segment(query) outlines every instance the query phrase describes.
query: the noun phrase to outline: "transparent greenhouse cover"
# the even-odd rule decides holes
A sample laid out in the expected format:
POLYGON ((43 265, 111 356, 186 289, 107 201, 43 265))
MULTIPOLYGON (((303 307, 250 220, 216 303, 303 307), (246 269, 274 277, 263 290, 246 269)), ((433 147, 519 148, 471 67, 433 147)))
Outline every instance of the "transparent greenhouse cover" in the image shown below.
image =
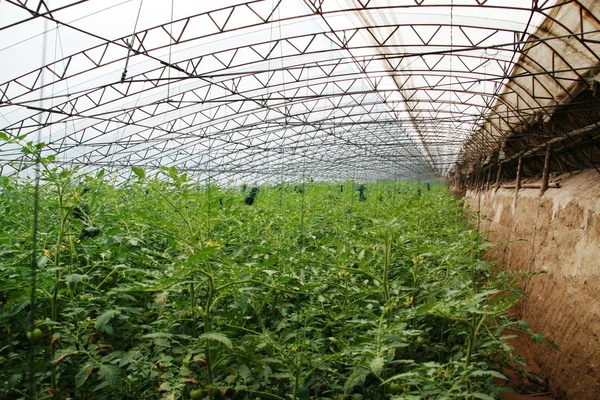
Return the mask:
MULTIPOLYGON (((522 119, 538 106, 529 101, 534 88, 546 90, 543 107, 555 107, 574 87, 573 68, 590 68, 596 63, 591 46, 571 55, 582 65, 566 64, 564 75, 572 86, 546 82, 526 65, 544 65, 522 56, 527 50, 548 58, 547 44, 535 47, 526 41, 550 15, 563 20, 554 34, 575 41, 572 26, 579 24, 581 7, 586 11, 585 29, 596 38, 598 30, 594 1, 567 2, 558 8, 553 1, 495 0, 318 0, 216 1, 180 0, 48 0, 42 1, 0 0, 0 129, 12 137, 29 134, 20 142, 42 140, 46 154, 56 154, 56 163, 92 171, 101 168, 126 178, 134 165, 154 172, 164 166, 186 170, 198 180, 273 182, 303 178, 376 180, 444 176, 455 166, 475 136, 485 137, 495 144, 511 127, 510 118, 522 119), (512 73, 525 67, 528 83, 518 85, 523 95, 510 86, 512 73), (493 118, 499 113, 516 113, 496 124, 493 118)), ((20 152, 19 142, 0 143, 2 175, 27 169, 32 162, 20 152)))

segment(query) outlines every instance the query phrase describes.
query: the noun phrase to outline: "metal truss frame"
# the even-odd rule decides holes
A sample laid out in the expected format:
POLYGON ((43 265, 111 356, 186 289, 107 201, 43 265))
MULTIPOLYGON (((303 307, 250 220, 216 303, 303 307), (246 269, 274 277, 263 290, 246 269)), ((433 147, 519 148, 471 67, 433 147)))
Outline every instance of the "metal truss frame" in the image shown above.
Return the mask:
MULTIPOLYGON (((392 3, 374 0, 353 0, 342 10, 329 0, 303 0, 307 13, 278 17, 287 4, 299 0, 249 1, 176 20, 112 40, 82 30, 60 20, 60 11, 85 6, 86 1, 71 1, 51 10, 47 1, 6 0, 12 6, 28 11, 30 17, 0 28, 6 30, 39 17, 95 37, 101 44, 67 56, 0 84, 0 114, 18 111, 27 115, 0 128, 13 136, 40 133, 60 164, 82 166, 91 171, 100 167, 126 178, 134 164, 152 170, 172 166, 188 171, 200 181, 210 176, 221 181, 273 181, 303 177, 364 180, 429 178, 446 175, 458 163, 471 164, 489 155, 511 136, 522 131, 534 121, 551 116, 557 105, 569 102, 600 62, 600 20, 582 1, 533 1, 522 7, 502 6, 499 1, 471 0, 430 3, 426 0, 403 0, 392 3), (523 31, 496 21, 455 21, 435 23, 426 19, 403 24, 384 18, 381 24, 367 23, 369 15, 419 10, 423 13, 444 8, 454 11, 473 9, 507 10, 531 15, 523 31), (236 45, 231 37, 258 27, 274 29, 282 24, 321 21, 321 28, 255 42, 247 39, 236 45), (51 90, 93 72, 107 74, 101 82, 70 91, 51 90), (590 62, 576 65, 559 48, 564 42, 573 42, 590 62), (552 36, 538 36, 530 23, 534 15, 540 15, 556 29, 552 36), (557 18, 560 7, 574 7, 580 17, 577 30, 557 18), (223 38, 226 48, 187 56, 196 44, 223 38), (347 14, 362 18, 363 25, 338 28, 330 21, 347 14), (531 55, 536 48, 543 48, 552 61, 550 68, 531 55), (204 35, 190 35, 191 25, 203 25, 204 35), (244 23, 233 23, 244 12, 244 23)), ((15 146, 1 145, 0 164, 4 171, 21 171, 32 164, 15 146)))

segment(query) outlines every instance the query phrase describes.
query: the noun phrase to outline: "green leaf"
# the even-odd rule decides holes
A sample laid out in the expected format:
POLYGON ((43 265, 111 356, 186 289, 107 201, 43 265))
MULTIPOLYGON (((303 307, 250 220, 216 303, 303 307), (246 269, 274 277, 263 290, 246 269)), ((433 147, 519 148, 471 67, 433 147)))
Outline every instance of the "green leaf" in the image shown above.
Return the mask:
POLYGON ((119 233, 120 233, 121 230, 120 227, 116 226, 108 230, 106 233, 107 236, 113 236, 119 233))
POLYGON ((133 351, 130 350, 121 357, 118 364, 119 367, 122 367, 131 363, 136 360, 138 356, 139 356, 137 352, 133 351))
POLYGON ((216 332, 207 332, 209 333, 204 333, 198 337, 201 339, 204 338, 208 340, 213 340, 219 342, 223 344, 231 350, 232 350, 233 346, 233 345, 230 339, 225 336, 224 334, 216 332))
POLYGON ((391 377, 381 382, 382 385, 398 380, 402 380, 414 377, 420 377, 420 374, 416 372, 403 372, 405 373, 398 374, 391 377))
POLYGON ((520 320, 516 322, 516 325, 521 329, 526 330, 530 330, 530 326, 527 322, 523 320, 520 320))
POLYGON ((476 370, 471 373, 471 376, 476 376, 474 377, 481 376, 491 376, 495 378, 503 379, 504 380, 508 380, 508 378, 504 375, 497 371, 493 370, 476 370))
POLYGON ((472 396, 479 399, 484 400, 494 400, 496 399, 492 396, 485 394, 477 392, 473 393, 472 392, 472 396))
POLYGON ((106 382, 110 385, 114 387, 119 386, 120 380, 120 370, 117 366, 109 364, 102 364, 99 369, 99 374, 101 379, 106 382))
POLYGON ((369 364, 370 367, 374 374, 378 376, 382 371, 385 363, 385 360, 381 357, 375 357, 369 364))
POLYGON ((536 333, 532 333, 530 336, 532 340, 535 344, 542 344, 545 342, 545 338, 543 335, 536 333))
POLYGON ((168 167, 164 166, 162 168, 164 174, 169 177, 174 181, 177 182, 179 177, 178 178, 178 173, 177 168, 173 166, 172 167, 168 167))
POLYGON ((76 283, 85 278, 87 278, 87 276, 86 275, 76 274, 70 274, 65 276, 67 283, 70 287, 74 286, 76 283))
POLYGON ((483 242, 485 243, 481 243, 478 247, 478 250, 484 250, 489 247, 495 246, 497 244, 490 242, 483 242))
POLYGON ((25 154, 33 154, 32 148, 33 144, 33 142, 28 142, 27 145, 21 147, 21 152, 25 154))
POLYGON ((145 335, 143 335, 142 338, 172 338, 174 335, 172 333, 164 332, 154 332, 156 333, 152 333, 145 335))
POLYGON ((37 263, 37 267, 40 268, 44 268, 47 264, 49 260, 47 257, 43 256, 42 256, 38 258, 37 263))
POLYGON ((82 387, 86 381, 93 371, 94 367, 92 363, 86 363, 77 373, 75 377, 76 390, 82 387))
POLYGON ((104 176, 105 172, 105 170, 104 169, 100 169, 97 173, 96 175, 96 179, 100 179, 104 176))
POLYGON ((9 140, 9 138, 8 134, 2 131, 0 131, 0 140, 7 141, 9 140))
POLYGON ((108 310, 101 314, 96 318, 96 323, 95 325, 97 330, 111 334, 115 333, 114 332, 112 328, 108 323, 111 319, 117 315, 117 312, 114 310, 108 310))
POLYGON ((435 299, 433 299, 428 302, 417 307, 416 312, 419 314, 423 314, 428 312, 433 309, 436 304, 436 303, 435 299))
POLYGON ((52 361, 53 366, 55 367, 63 361, 68 357, 79 353, 79 352, 80 351, 73 347, 69 347, 69 348, 58 350, 53 360, 52 361))
POLYGON ((238 369, 238 373, 240 377, 244 380, 247 380, 250 376, 251 372, 249 368, 244 364, 242 364, 238 369))
POLYGON ((204 247, 204 248, 188 258, 187 261, 188 264, 193 264, 199 261, 204 259, 210 255, 215 253, 217 249, 217 247, 204 247))
POLYGON ((139 177, 137 178, 144 179, 146 176, 145 172, 142 168, 138 167, 132 166, 132 171, 139 177))

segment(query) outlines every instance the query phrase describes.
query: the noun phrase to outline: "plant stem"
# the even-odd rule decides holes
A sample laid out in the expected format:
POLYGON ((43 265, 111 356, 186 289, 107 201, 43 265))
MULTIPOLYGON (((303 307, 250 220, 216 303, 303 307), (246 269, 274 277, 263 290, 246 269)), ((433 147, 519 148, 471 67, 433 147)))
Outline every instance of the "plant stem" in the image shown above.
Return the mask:
POLYGON ((465 362, 465 371, 469 368, 471 360, 472 353, 474 349, 474 343, 476 339, 478 332, 486 318, 486 315, 482 315, 480 320, 475 325, 476 319, 475 313, 472 317, 471 325, 469 325, 470 329, 470 333, 465 362))
MULTIPOLYGON (((205 333, 209 333, 211 330, 211 309, 213 301, 215 288, 214 278, 208 261, 206 261, 206 266, 209 273, 208 279, 209 285, 209 290, 205 308, 204 313, 204 329, 205 333)), ((208 379, 208 384, 209 388, 212 389, 213 379, 212 368, 210 343, 207 338, 205 347, 208 379)), ((214 396, 210 389, 209 394, 209 399, 213 400, 214 396)))
POLYGON ((190 295, 190 300, 193 319, 194 320, 192 324, 192 337, 196 337, 196 305, 195 284, 195 278, 193 274, 192 276, 192 280, 189 285, 190 295))
POLYGON ((385 308, 389 308, 388 313, 388 317, 391 318, 390 296, 389 295, 389 284, 388 280, 389 270, 391 263, 391 247, 392 239, 391 234, 386 236, 385 245, 385 258, 383 276, 382 282, 383 286, 384 296, 385 308))
POLYGON ((299 387, 301 371, 304 355, 302 354, 298 363, 296 366, 295 380, 293 394, 292 399, 295 400, 297 399, 297 396, 299 387))
MULTIPOLYGON (((51 318, 53 322, 58 322, 58 294, 60 287, 61 280, 60 261, 61 244, 64 238, 65 228, 67 215, 64 210, 63 189, 58 181, 56 181, 56 186, 58 195, 60 219, 59 229, 55 255, 55 267, 54 288, 51 300, 51 318)), ((54 394, 57 394, 56 370, 56 366, 53 366, 51 373, 51 387, 54 394)), ((56 350, 55 346, 51 344, 50 348, 51 358, 54 359, 56 350)), ((50 329, 51 336, 54 332, 54 324, 50 329)))

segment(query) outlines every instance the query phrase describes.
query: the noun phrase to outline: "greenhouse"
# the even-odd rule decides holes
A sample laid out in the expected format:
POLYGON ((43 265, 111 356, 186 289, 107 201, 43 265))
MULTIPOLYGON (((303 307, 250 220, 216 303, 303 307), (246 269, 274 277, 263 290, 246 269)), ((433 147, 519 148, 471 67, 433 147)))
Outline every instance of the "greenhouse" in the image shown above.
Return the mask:
POLYGON ((77 0, 0 0, 0 399, 181 399, 292 400, 544 399, 595 400, 600 398, 600 71, 600 2, 587 0, 77 0))

